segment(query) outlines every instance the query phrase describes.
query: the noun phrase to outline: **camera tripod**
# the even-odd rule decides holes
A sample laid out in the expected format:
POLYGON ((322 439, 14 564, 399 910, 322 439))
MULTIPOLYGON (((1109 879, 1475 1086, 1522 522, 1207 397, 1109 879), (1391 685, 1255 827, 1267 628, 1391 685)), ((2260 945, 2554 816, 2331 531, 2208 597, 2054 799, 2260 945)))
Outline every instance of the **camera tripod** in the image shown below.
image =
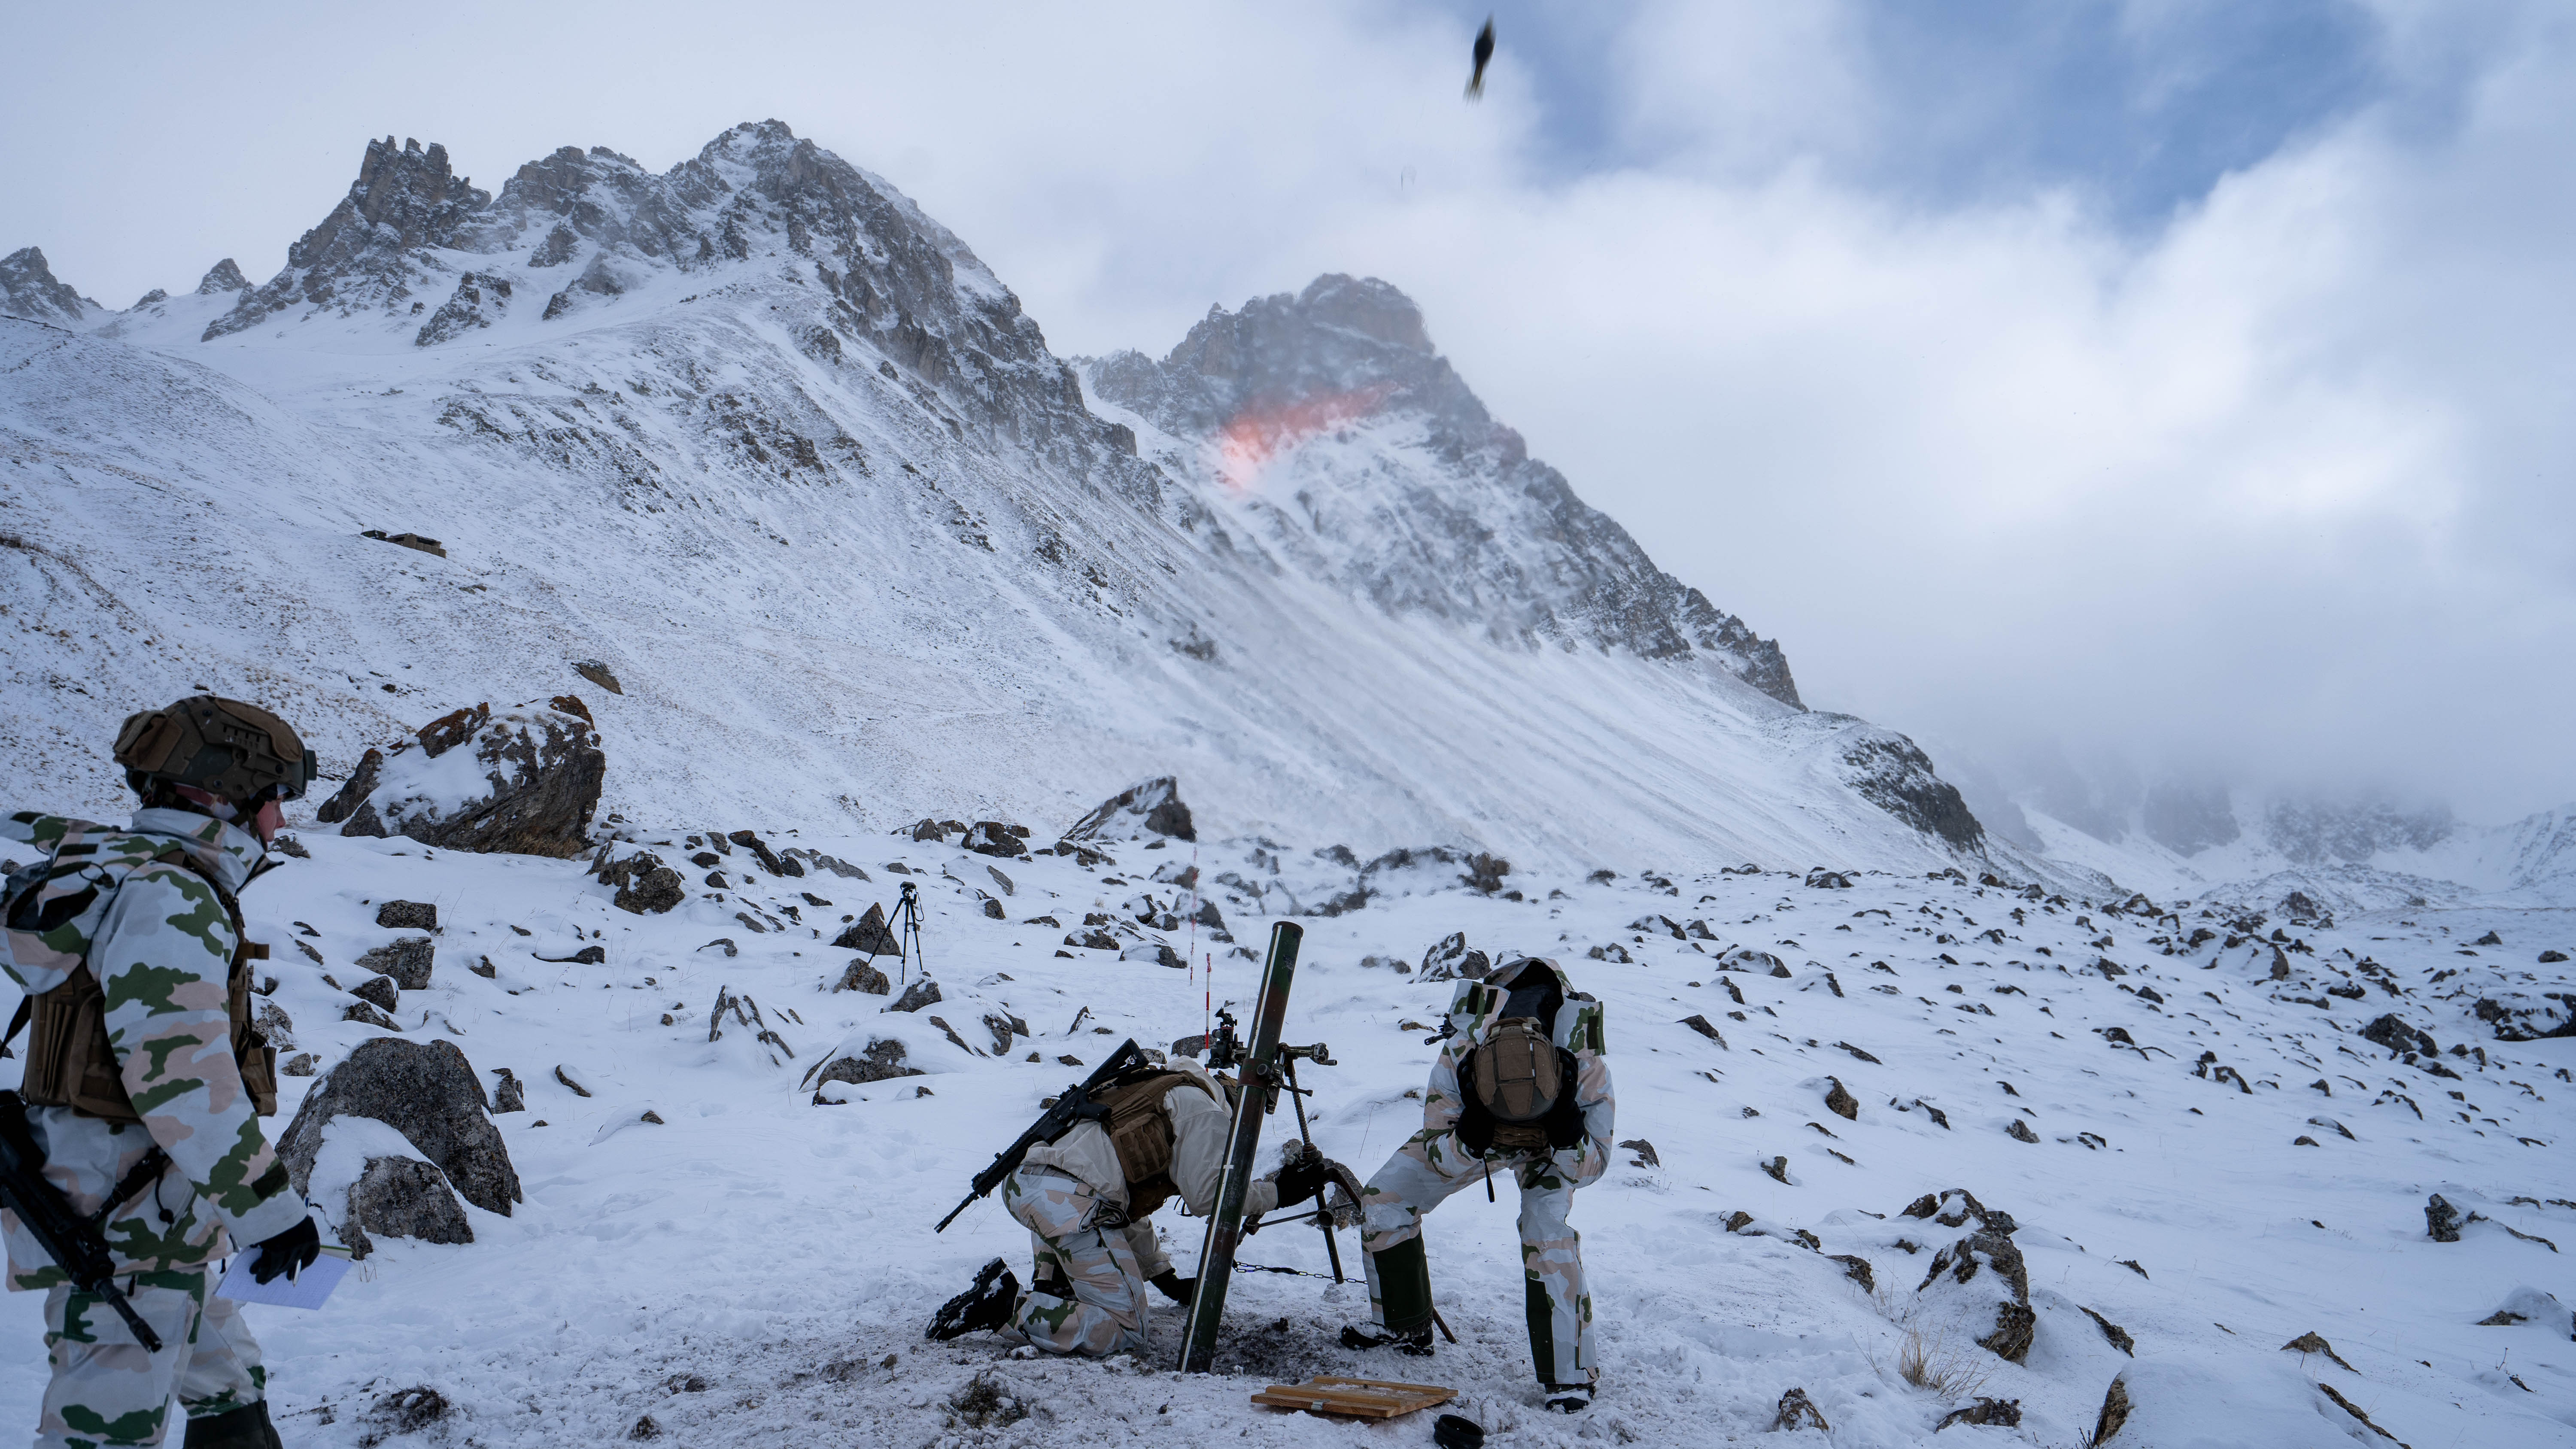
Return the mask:
POLYGON ((923 965, 926 974, 926 958, 922 955, 920 915, 916 884, 907 880, 900 887, 898 902, 890 928, 869 944, 868 958, 870 965, 880 952, 879 943, 891 939, 897 948, 899 963, 899 979, 908 983, 908 963, 923 965))

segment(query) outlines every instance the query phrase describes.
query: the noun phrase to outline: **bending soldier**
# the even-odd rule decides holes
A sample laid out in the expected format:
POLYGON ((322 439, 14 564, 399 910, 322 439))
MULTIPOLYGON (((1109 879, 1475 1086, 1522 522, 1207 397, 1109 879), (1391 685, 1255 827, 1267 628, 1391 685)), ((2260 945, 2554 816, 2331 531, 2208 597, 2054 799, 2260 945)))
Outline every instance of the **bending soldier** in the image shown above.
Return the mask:
MULTIPOLYGON (((1110 1112, 1106 1122, 1080 1121, 1052 1143, 1033 1146, 1001 1185, 1004 1207, 1032 1232, 1034 1279, 1025 1295, 1000 1257, 985 1264, 971 1288, 939 1309, 926 1336, 941 1341, 980 1329, 1014 1328, 1045 1352, 1107 1356, 1144 1347, 1145 1287, 1150 1284, 1175 1302, 1189 1302, 1197 1282, 1179 1277, 1160 1248, 1149 1216, 1173 1196, 1202 1218, 1212 1212, 1226 1152, 1234 1085, 1220 1086, 1197 1062, 1182 1058, 1169 1066, 1131 1072, 1093 1095, 1110 1112)), ((1243 1211, 1246 1221, 1318 1193, 1329 1168, 1315 1158, 1250 1183, 1243 1211)))
POLYGON ((1377 1171, 1361 1196, 1372 1324, 1344 1329, 1343 1342, 1354 1348, 1390 1346, 1419 1355, 1430 1354, 1433 1312, 1420 1219, 1446 1197, 1503 1171, 1519 1184, 1527 1318, 1534 1367, 1550 1407, 1571 1413, 1589 1407, 1599 1376, 1577 1232, 1568 1223, 1574 1190, 1598 1180, 1611 1160, 1614 1106, 1599 1002, 1582 993, 1550 959, 1520 957, 1503 962, 1482 981, 1461 981, 1449 1008, 1442 1047, 1425 1092, 1424 1126, 1377 1171))
POLYGON ((129 830, 25 812, 0 822, 0 838, 45 846, 50 860, 10 878, 2 963, 29 995, 11 1029, 32 1023, 22 1094, 47 1179, 79 1214, 100 1217, 117 1279, 162 1347, 149 1351, 100 1295, 79 1291, 13 1212, 4 1219, 10 1290, 42 1290, 51 1370, 36 1443, 43 1446, 159 1445, 174 1390, 189 1420, 188 1449, 276 1449, 259 1348, 232 1302, 211 1295, 210 1263, 250 1244, 261 1282, 315 1260, 321 1237, 256 1120, 275 1111, 274 1053, 249 1022, 251 963, 266 953, 244 941, 237 894, 258 869, 281 820, 279 801, 299 797, 315 774, 314 758, 283 720, 248 704, 201 695, 127 720, 114 752, 142 802, 129 830))

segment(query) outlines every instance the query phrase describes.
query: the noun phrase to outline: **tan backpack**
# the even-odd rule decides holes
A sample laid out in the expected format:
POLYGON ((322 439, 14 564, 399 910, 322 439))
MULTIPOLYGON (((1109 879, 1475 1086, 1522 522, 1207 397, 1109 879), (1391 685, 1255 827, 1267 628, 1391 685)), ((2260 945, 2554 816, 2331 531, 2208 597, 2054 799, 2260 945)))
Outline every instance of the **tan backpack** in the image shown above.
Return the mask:
POLYGON ((1470 1080, 1478 1102, 1495 1122, 1493 1147, 1507 1151, 1543 1151, 1549 1144, 1544 1124, 1572 1084, 1566 1080, 1561 1054, 1537 1018, 1507 1017, 1497 1024, 1491 1036, 1470 1053, 1470 1080))

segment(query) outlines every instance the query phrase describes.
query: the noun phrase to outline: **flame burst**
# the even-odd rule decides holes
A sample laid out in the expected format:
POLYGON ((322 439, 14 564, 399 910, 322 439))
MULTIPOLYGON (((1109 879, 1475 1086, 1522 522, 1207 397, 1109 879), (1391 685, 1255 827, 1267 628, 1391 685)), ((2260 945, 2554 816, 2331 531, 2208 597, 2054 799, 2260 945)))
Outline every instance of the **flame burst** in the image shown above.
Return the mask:
POLYGON ((1373 414, 1391 389, 1383 384, 1356 390, 1315 394, 1294 402, 1249 408, 1229 420, 1217 434, 1220 477, 1237 492, 1251 490, 1268 464, 1314 436, 1373 414))

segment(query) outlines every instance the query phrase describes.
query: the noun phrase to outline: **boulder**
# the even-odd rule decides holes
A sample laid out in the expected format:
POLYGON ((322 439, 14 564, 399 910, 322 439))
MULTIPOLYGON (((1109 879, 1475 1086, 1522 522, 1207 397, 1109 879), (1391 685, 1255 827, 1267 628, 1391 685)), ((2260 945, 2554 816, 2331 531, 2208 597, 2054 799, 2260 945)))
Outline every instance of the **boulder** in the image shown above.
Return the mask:
POLYGON ((820 1089, 826 1084, 836 1082, 864 1084, 901 1077, 925 1075, 922 1071, 907 1064, 908 1048, 905 1042, 891 1037, 871 1037, 863 1043, 845 1044, 825 1060, 807 1077, 816 1088, 815 1105, 826 1104, 829 1100, 820 1089))
POLYGON ((379 975, 373 977, 351 989, 351 994, 389 1013, 396 1011, 399 1005, 397 984, 388 977, 379 975))
POLYGON ((893 1011, 916 1012, 926 1006, 941 1002, 944 998, 937 982, 927 976, 910 984, 900 997, 886 1009, 893 1011))
POLYGON ((1825 1096, 1825 1104, 1829 1110, 1848 1120, 1857 1120, 1858 1103, 1839 1080, 1834 1077, 1828 1077, 1829 1089, 1825 1096))
POLYGON ((585 707, 573 696, 496 712, 486 703, 452 712, 386 751, 369 750, 342 789, 316 812, 318 822, 340 824, 342 835, 385 837, 399 835, 439 848, 570 858, 584 848, 604 777, 605 755, 585 707), (444 758, 458 749, 468 752, 455 761, 444 758))
POLYGON ((339 1226, 343 1242, 352 1249, 352 1258, 365 1258, 372 1250, 371 1233, 445 1244, 469 1244, 475 1241, 463 1207, 444 1175, 432 1164, 411 1156, 368 1157, 363 1174, 348 1190, 345 1215, 339 1226))
POLYGON ((1917 1290, 1917 1303, 1924 1316, 1937 1323, 1957 1325, 1962 1334, 2010 1362, 2021 1363, 2028 1353, 2035 1333, 2036 1315, 2030 1305, 2027 1272, 2022 1255, 2008 1235, 1980 1229, 1946 1245, 1936 1253, 1927 1276, 1917 1290))
POLYGON ((772 875, 797 878, 803 877, 805 873, 802 863, 791 858, 781 858, 753 831, 744 829, 729 832, 726 839, 751 851, 765 869, 772 875))
POLYGON ((1485 952, 1469 949, 1464 932, 1454 932, 1424 952, 1420 970, 1421 979, 1434 981, 1458 979, 1481 980, 1490 972, 1490 962, 1485 952))
POLYGON ((388 929, 436 931, 438 926, 437 906, 433 903, 393 900, 380 903, 375 917, 377 926, 388 929))
POLYGON ((846 927, 832 942, 834 949, 859 951, 870 955, 903 955, 901 944, 888 928, 887 916, 881 904, 871 904, 859 920, 846 927))
POLYGON ((2464 1215, 2437 1192, 2429 1197, 2425 1210, 2428 1234, 2434 1242, 2456 1242, 2460 1240, 2464 1215))
POLYGON ((500 1080, 494 1090, 492 1111, 495 1115, 511 1112, 525 1110, 524 1085, 509 1068, 494 1069, 500 1080))
POLYGON ((891 993, 892 983, 885 973, 876 969, 865 960, 853 958, 832 990, 837 991, 855 991, 883 996, 891 993))
POLYGON ((364 1042, 314 1085, 279 1142, 278 1153, 297 1192, 305 1192, 326 1125, 341 1115, 368 1118, 390 1125, 442 1171, 463 1197, 476 1206, 507 1217, 523 1194, 500 1131, 490 1120, 488 1098, 467 1058, 453 1043, 443 1040, 421 1042, 385 1036, 364 1042))
POLYGON ((1185 969, 1189 963, 1167 943, 1149 940, 1130 944, 1121 953, 1121 960, 1147 962, 1175 969, 1185 969))
POLYGON ((2429 1034, 2410 1026, 2392 1013, 2375 1019, 2359 1033, 2363 1038, 2397 1053, 2412 1052, 2431 1056, 2439 1051, 2434 1040, 2429 1034))
POLYGON ((1986 1208, 1973 1194, 1963 1189, 1952 1189, 1936 1195, 1928 1193, 1920 1197, 1901 1211, 1902 1216, 1930 1221, 1943 1227, 1962 1228, 1973 1222, 1978 1230, 2008 1235, 2017 1231, 2017 1222, 2009 1212, 1986 1208))
POLYGON ((1853 887, 1854 881, 1848 873, 1830 871, 1822 867, 1815 867, 1807 875, 1804 881, 1805 887, 1821 889, 1848 889, 1853 887))
MULTIPOLYGON (((381 974, 402 990, 425 990, 430 983, 434 958, 434 945, 428 937, 408 937, 371 949, 359 956, 355 964, 359 970, 381 974)), ((383 1002, 387 1010, 392 1009, 392 1002, 383 1002)))
POLYGON ((1162 776, 1143 780, 1105 801, 1063 833, 1058 846, 1059 854, 1068 843, 1133 841, 1157 837, 1196 842, 1196 833, 1190 810, 1178 795, 1176 777, 1162 776))
POLYGON ((665 913, 682 903, 686 896, 680 874, 653 852, 643 851, 614 861, 603 855, 598 878, 616 890, 612 905, 633 914, 665 913))
POLYGON ((2022 1412, 2019 1400, 2000 1400, 1979 1396, 1970 1405, 1950 1411, 1935 1426, 1935 1433, 1957 1424, 2002 1427, 2018 1427, 2022 1421, 2022 1412))
POLYGON ((1792 1387, 1783 1394, 1777 1403, 1772 1432, 1794 1432, 1808 1428, 1829 1434, 1832 1427, 1801 1387, 1792 1387))
POLYGON ((344 1009, 343 1020, 367 1025, 388 1031, 400 1031, 399 1025, 374 1004, 364 1000, 349 1002, 344 1009))
POLYGON ((970 851, 1000 858, 1018 858, 1028 854, 1025 843, 1011 832, 1008 826, 998 822, 982 821, 970 827, 961 844, 970 851))

